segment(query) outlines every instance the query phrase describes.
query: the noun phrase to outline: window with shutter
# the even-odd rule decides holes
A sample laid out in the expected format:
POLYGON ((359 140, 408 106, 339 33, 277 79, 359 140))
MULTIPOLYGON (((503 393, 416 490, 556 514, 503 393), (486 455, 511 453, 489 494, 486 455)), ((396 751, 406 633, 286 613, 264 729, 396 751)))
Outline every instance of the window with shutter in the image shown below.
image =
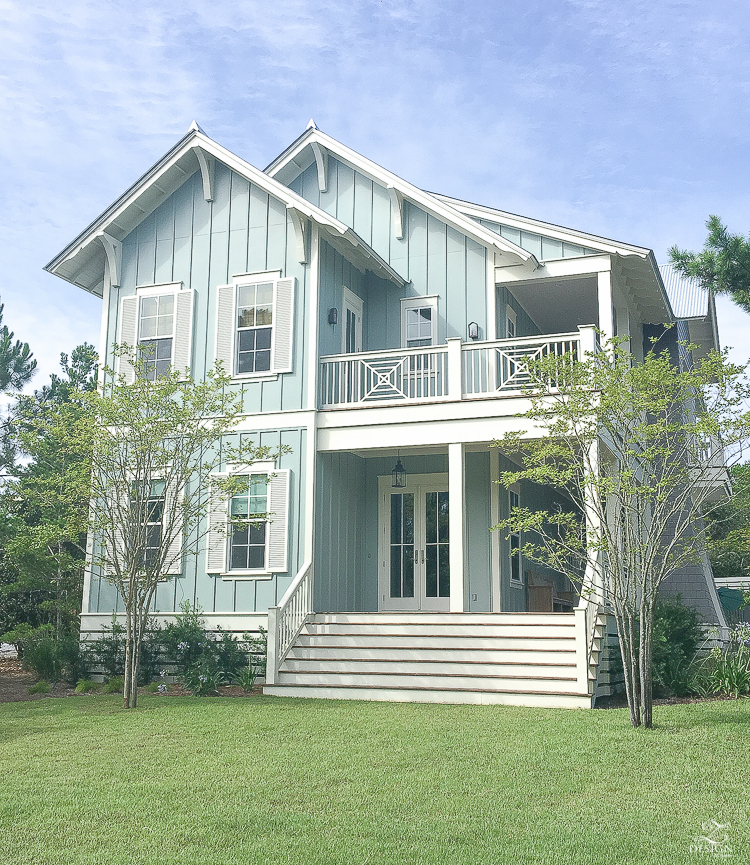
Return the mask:
POLYGON ((217 488, 212 497, 209 509, 209 526, 207 550, 207 573, 221 574, 226 579, 269 577, 274 573, 286 573, 287 567, 289 485, 289 471, 268 469, 259 464, 239 469, 231 474, 238 480, 238 488, 231 497, 224 496, 217 488))
POLYGON ((291 371, 293 360, 293 315, 295 278, 281 279, 279 271, 236 277, 231 285, 218 287, 217 305, 216 358, 233 377, 240 378, 260 377, 291 371))
MULTIPOLYGON (((145 378, 154 380, 173 368, 180 371, 181 376, 187 376, 191 364, 194 294, 193 290, 181 290, 181 283, 138 287, 134 296, 123 298, 121 302, 120 330, 118 342, 130 346, 137 351, 145 378)), ((118 370, 125 376, 126 383, 132 383, 136 374, 129 358, 121 357, 118 370)))

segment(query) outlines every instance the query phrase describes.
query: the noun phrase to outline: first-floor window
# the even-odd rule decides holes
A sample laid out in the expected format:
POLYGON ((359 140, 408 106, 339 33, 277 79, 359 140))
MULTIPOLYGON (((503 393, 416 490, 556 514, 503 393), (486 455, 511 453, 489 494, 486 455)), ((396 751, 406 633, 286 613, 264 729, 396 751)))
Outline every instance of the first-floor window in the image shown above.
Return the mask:
POLYGON ((152 480, 147 488, 139 497, 137 486, 133 485, 131 504, 131 509, 137 508, 141 511, 136 516, 136 520, 141 524, 143 532, 143 549, 142 556, 143 566, 147 568, 152 567, 159 554, 162 538, 164 506, 165 502, 165 482, 161 480, 152 480))
POLYGON ((237 477, 238 489, 232 497, 230 507, 230 531, 229 535, 230 570, 264 570, 266 566, 266 550, 268 477, 264 474, 254 474, 237 477))
MULTIPOLYGON (((521 551, 521 536, 520 532, 514 532, 510 534, 510 578, 513 583, 522 584, 521 551)), ((512 513, 513 509, 520 507, 520 498, 518 492, 511 490, 509 492, 509 512, 512 513)))

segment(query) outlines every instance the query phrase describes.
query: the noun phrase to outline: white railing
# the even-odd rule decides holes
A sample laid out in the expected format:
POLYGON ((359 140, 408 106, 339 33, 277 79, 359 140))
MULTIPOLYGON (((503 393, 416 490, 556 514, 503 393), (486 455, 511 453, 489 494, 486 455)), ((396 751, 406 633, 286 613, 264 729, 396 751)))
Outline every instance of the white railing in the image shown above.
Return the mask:
POLYGON ((559 335, 498 340, 491 342, 462 345, 463 367, 463 398, 481 397, 496 393, 523 390, 530 382, 529 363, 550 356, 566 359, 575 360, 582 356, 581 333, 568 333, 559 335))
POLYGON ((327 408, 367 404, 401 403, 405 401, 422 402, 447 398, 449 391, 448 346, 436 346, 413 349, 354 353, 329 356, 321 359, 320 372, 320 407, 327 408))
POLYGON ((266 683, 270 685, 276 682, 280 666, 306 622, 313 612, 313 571, 311 562, 306 562, 299 571, 277 606, 268 609, 268 634, 266 674, 266 683))

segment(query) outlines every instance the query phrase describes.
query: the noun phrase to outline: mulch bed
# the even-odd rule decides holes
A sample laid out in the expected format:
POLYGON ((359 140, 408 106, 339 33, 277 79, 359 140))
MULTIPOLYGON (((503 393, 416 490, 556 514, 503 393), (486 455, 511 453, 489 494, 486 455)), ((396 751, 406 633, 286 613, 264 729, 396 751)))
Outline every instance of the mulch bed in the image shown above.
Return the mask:
MULTIPOLYGON (((49 693, 37 694, 29 694, 28 690, 36 681, 36 677, 32 672, 22 669, 21 663, 14 659, 0 659, 0 703, 27 701, 51 698, 78 696, 93 697, 102 695, 97 691, 86 694, 75 694, 74 689, 65 683, 57 683, 52 685, 49 693)), ((220 696, 235 697, 245 697, 262 694, 262 687, 255 687, 252 693, 245 692, 239 685, 228 685, 219 687, 218 692, 220 696)), ((188 696, 189 692, 184 690, 177 684, 168 685, 168 693, 158 696, 188 696)), ((141 687, 138 694, 147 695, 152 693, 141 687)))

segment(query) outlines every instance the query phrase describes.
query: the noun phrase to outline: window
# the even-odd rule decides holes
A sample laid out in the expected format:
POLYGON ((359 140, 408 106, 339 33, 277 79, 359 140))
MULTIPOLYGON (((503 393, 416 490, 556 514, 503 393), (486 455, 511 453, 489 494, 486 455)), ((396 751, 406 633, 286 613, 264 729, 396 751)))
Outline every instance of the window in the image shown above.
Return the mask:
MULTIPOLYGON (((144 378, 153 381, 173 369, 186 376, 191 365, 193 323, 192 319, 194 291, 182 289, 180 282, 137 287, 135 295, 123 297, 120 308, 118 342, 133 348, 142 364, 144 378)), ((128 356, 118 358, 118 369, 129 385, 135 379, 135 370, 128 356)))
MULTIPOLYGON (((521 536, 520 532, 514 532, 510 534, 510 548, 509 552, 510 560, 510 576, 511 584, 518 586, 523 585, 522 568, 521 543, 521 536)), ((520 506, 520 497, 517 490, 511 489, 509 492, 509 513, 520 506)))
POLYGON ((271 370, 271 344, 273 320, 273 292, 274 287, 272 281, 238 286, 237 293, 237 347, 236 370, 240 374, 271 370))
POLYGON ((267 474, 253 474, 238 477, 239 489, 232 497, 230 505, 230 522, 229 545, 230 570, 266 570, 266 551, 268 478, 267 474))
POLYGON ((506 308, 506 338, 514 338, 517 334, 517 323, 516 312, 509 304, 506 308))
POLYGON ((437 296, 427 296, 425 297, 415 297, 402 299, 402 346, 406 348, 413 348, 436 345, 437 339, 437 296))
POLYGON ((217 307, 215 357, 233 377, 265 376, 292 371, 293 341, 294 279, 281 279, 279 270, 265 273, 237 276, 232 284, 218 287, 217 307))
POLYGON ((166 294, 142 297, 140 305, 139 338, 139 352, 143 365, 143 376, 152 381, 169 372, 171 367, 174 324, 174 294, 166 294))
POLYGON ((131 513, 135 508, 140 508, 141 512, 136 518, 136 522, 142 526, 143 534, 143 558, 142 563, 145 568, 149 568, 153 566, 159 554, 162 540, 163 519, 165 500, 165 484, 163 480, 152 480, 149 486, 148 493, 139 496, 137 486, 133 484, 131 500, 131 513))
POLYGON ((227 474, 221 473, 217 477, 224 479, 230 476, 237 480, 233 494, 229 497, 217 483, 211 493, 208 517, 209 523, 206 550, 206 572, 233 580, 269 578, 275 573, 287 573, 290 470, 275 469, 272 461, 260 461, 251 465, 230 466, 227 474))

